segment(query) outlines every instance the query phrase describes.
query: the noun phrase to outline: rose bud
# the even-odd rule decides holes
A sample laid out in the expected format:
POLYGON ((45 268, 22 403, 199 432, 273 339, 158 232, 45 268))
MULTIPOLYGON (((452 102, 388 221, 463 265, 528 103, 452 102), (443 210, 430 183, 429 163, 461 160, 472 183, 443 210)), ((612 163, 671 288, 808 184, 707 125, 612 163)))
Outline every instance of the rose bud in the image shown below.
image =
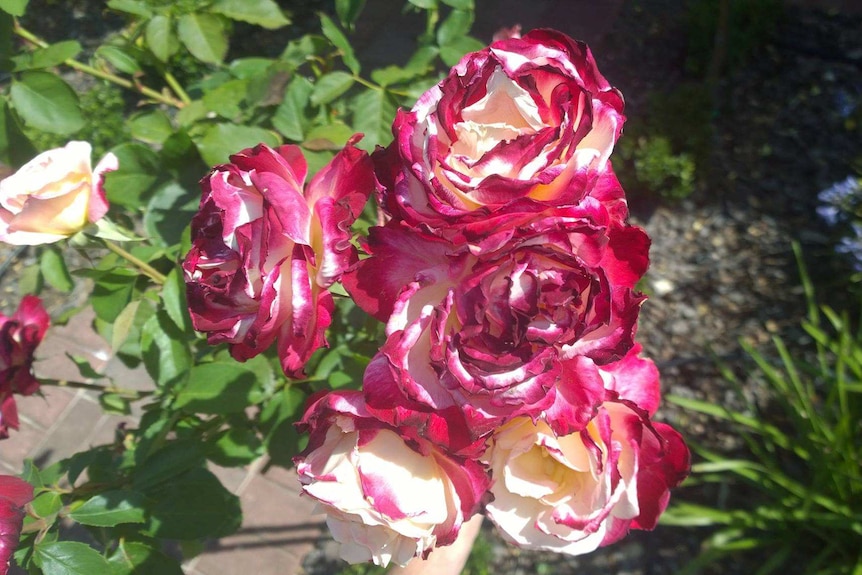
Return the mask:
POLYGON ((231 163, 217 166, 201 183, 203 193, 198 212, 192 220, 192 248, 183 262, 190 314, 196 330, 207 333, 210 344, 229 343, 232 356, 241 362, 262 352, 276 341, 284 373, 292 377, 301 377, 304 365, 315 350, 325 344, 324 331, 330 323, 334 300, 327 290, 358 257, 351 241, 350 229, 376 184, 368 155, 354 146, 360 136, 354 136, 342 151, 303 188, 308 166, 298 146, 288 145, 273 149, 262 144, 231 156, 231 163))
POLYGON ((466 222, 480 221, 497 211, 532 210, 576 203, 588 193, 604 170, 624 122, 622 97, 599 72, 588 46, 554 30, 534 30, 521 37, 513 36, 495 42, 485 49, 465 56, 442 81, 424 94, 410 112, 399 111, 393 126, 394 142, 386 151, 375 155, 379 179, 384 187, 383 204, 391 215, 412 225, 424 224, 436 233, 450 238, 466 222))
POLYGON ((384 566, 392 562, 403 566, 414 557, 425 557, 436 547, 452 544, 464 522, 478 511, 481 497, 486 493, 489 481, 484 469, 477 461, 454 458, 420 437, 405 438, 399 430, 372 417, 365 408, 361 391, 343 391, 325 394, 310 405, 299 426, 302 431, 310 431, 309 445, 295 460, 303 491, 318 501, 327 515, 327 523, 335 540, 339 542, 341 557, 350 563, 369 562, 384 566))
POLYGON ((525 417, 512 420, 496 432, 485 455, 492 471, 494 500, 488 504, 486 512, 508 540, 520 546, 578 555, 619 540, 631 529, 652 529, 669 501, 669 489, 679 484, 689 473, 690 455, 680 435, 668 425, 649 421, 659 402, 658 372, 652 362, 638 357, 639 347, 635 347, 623 360, 601 367, 591 366, 582 361, 579 367, 581 377, 587 377, 590 369, 605 382, 607 398, 584 429, 561 435, 544 419, 534 421, 525 417))
POLYGON ((0 181, 0 241, 17 245, 34 245, 57 242, 80 231, 90 223, 96 222, 106 214, 108 205, 103 186, 105 173, 118 169, 117 157, 109 153, 97 165, 94 171, 91 167, 91 146, 88 142, 72 141, 64 147, 44 152, 23 166, 14 174, 0 181))
POLYGON ((648 237, 638 228, 618 228, 598 201, 589 198, 575 206, 519 221, 510 228, 488 233, 479 243, 461 247, 438 237, 407 228, 395 222, 370 230, 367 247, 371 256, 343 278, 345 286, 361 307, 387 323, 388 337, 364 383, 370 410, 390 410, 376 415, 396 425, 391 404, 406 406, 418 401, 435 411, 457 406, 463 409, 475 438, 518 414, 535 417, 555 401, 552 390, 562 374, 561 361, 583 356, 603 365, 622 358, 632 346, 636 322, 643 297, 633 289, 647 266, 648 237), (378 363, 388 361, 389 371, 378 363))
POLYGON ((32 365, 36 348, 41 342, 50 324, 50 319, 39 298, 32 295, 22 297, 19 307, 10 318, 0 313, 0 439, 7 438, 9 428, 18 429, 19 423, 16 404, 12 394, 31 395, 38 390, 39 384, 33 373, 32 365))
POLYGON ((6 575, 9 568, 9 562, 15 549, 17 548, 25 514, 24 506, 33 499, 33 486, 17 477, 6 475, 0 475, 0 575, 6 575))

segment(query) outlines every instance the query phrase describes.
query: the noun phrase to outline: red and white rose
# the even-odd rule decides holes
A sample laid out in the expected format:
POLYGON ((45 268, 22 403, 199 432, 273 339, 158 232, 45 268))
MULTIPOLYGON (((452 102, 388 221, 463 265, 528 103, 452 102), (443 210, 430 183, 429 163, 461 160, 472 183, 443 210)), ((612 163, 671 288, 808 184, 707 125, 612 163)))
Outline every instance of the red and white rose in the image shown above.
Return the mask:
POLYGON ((366 410, 361 392, 348 391, 325 394, 310 405, 299 428, 310 433, 309 445, 295 460, 303 491, 320 502, 327 515, 327 523, 335 539, 341 544, 340 553, 345 560, 354 563, 370 561, 385 566, 392 562, 402 566, 415 557, 425 557, 433 548, 453 543, 461 527, 478 509, 490 481, 479 462, 454 458, 424 439, 404 436, 401 431, 376 419, 366 410))
POLYGON ((580 431, 563 435, 556 433, 546 421, 521 417, 510 421, 496 431, 486 455, 493 477, 492 492, 495 498, 487 505, 486 512, 508 540, 520 546, 578 555, 619 540, 631 529, 652 529, 668 503, 669 489, 679 484, 689 472, 689 453, 680 435, 668 425, 649 421, 649 415, 659 403, 658 374, 651 362, 637 357, 636 350, 621 361, 599 369, 610 393, 589 423, 580 431))
POLYGON ((31 395, 39 389, 39 383, 33 372, 34 352, 44 337, 50 324, 50 318, 38 296, 28 295, 23 297, 17 310, 9 318, 0 312, 0 439, 8 438, 8 428, 18 429, 19 423, 17 408, 14 395, 31 395))
POLYGON ((7 575, 9 567, 9 562, 18 544, 25 514, 24 506, 32 500, 34 495, 33 486, 17 477, 6 475, 0 475, 0 575, 7 575))
POLYGON ((562 362, 584 356, 602 365, 622 358, 632 346, 641 297, 633 288, 647 267, 648 238, 640 229, 618 225, 597 200, 588 197, 579 205, 516 218, 506 227, 490 228, 477 242, 464 246, 395 223, 371 229, 367 248, 372 255, 344 278, 345 286, 360 306, 387 322, 388 338, 366 375, 364 384, 370 408, 387 410, 379 415, 394 423, 393 403, 418 402, 434 410, 461 407, 475 438, 517 415, 536 416, 555 401, 555 388, 563 370, 562 362))
POLYGON ((423 95, 410 112, 399 111, 392 129, 396 139, 386 153, 377 154, 378 174, 384 186, 383 206, 394 217, 414 226, 422 224, 447 237, 459 234, 459 225, 483 219, 496 212, 536 211, 550 205, 571 205, 585 197, 608 166, 608 159, 624 123, 622 96, 600 74, 588 46, 554 30, 535 30, 523 35, 498 40, 482 51, 467 54, 441 82, 423 95))
POLYGON ((325 343, 324 332, 330 323, 334 303, 327 289, 358 257, 351 243, 350 225, 356 220, 376 182, 368 155, 355 147, 356 135, 339 154, 304 186, 308 166, 298 146, 286 145, 274 150, 263 144, 231 156, 231 163, 218 166, 201 182, 203 193, 199 210, 192 222, 192 248, 183 263, 190 311, 195 329, 207 333, 210 343, 229 343, 233 357, 244 361, 264 351, 277 340, 279 358, 286 374, 298 377, 311 354, 325 343))

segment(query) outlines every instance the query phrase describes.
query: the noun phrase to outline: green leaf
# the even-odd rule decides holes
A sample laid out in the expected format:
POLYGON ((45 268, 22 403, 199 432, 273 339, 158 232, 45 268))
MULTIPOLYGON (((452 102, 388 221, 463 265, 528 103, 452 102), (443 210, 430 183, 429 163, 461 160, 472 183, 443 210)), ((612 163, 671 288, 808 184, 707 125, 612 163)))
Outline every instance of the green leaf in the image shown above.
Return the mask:
POLYGON ((182 235, 191 219, 196 212, 200 201, 199 191, 186 189, 178 181, 169 181, 158 188, 149 202, 144 217, 144 228, 153 243, 165 246, 171 246, 180 242, 182 235))
POLYGON ((353 129, 364 134, 364 139, 360 142, 360 146, 368 151, 372 151, 376 145, 388 145, 392 140, 392 124, 396 114, 397 106, 390 94, 384 90, 367 89, 356 97, 353 101, 353 129))
POLYGON ((41 517, 49 517, 57 512, 62 508, 63 504, 60 494, 55 491, 46 491, 36 497, 30 504, 34 512, 41 517))
POLYGON ((265 442, 268 453, 275 464, 287 467, 292 466, 292 459, 300 450, 301 438, 295 427, 294 423, 301 413, 301 409, 306 399, 306 394, 296 386, 288 386, 266 404, 261 414, 261 420, 265 422, 267 431, 265 442))
POLYGON ((29 0, 0 0, 0 9, 9 14, 16 17, 20 17, 24 15, 29 0))
POLYGON ((141 72, 142 69, 136 58, 123 49, 117 46, 105 45, 99 47, 95 53, 96 56, 102 58, 119 71, 128 74, 135 74, 141 72))
POLYGON ((40 71, 23 72, 18 80, 13 82, 10 90, 11 102, 25 124, 43 131, 63 135, 68 135, 82 128, 84 124, 76 93, 62 79, 51 73, 40 71))
POLYGON ((17 278, 19 295, 35 294, 38 295, 42 290, 44 286, 44 279, 39 266, 27 266, 19 273, 17 278))
POLYGON ((218 438, 210 447, 208 451, 208 458, 216 464, 228 467, 245 465, 253 461, 262 454, 264 444, 253 430, 243 427, 231 427, 218 438))
POLYGON ((13 67, 11 59, 13 52, 13 44, 14 18, 8 13, 0 11, 0 71, 10 71, 13 67))
POLYGON ((187 540, 208 537, 221 537, 234 532, 239 528, 242 518, 239 498, 227 491, 213 474, 205 469, 199 468, 191 471, 179 478, 163 484, 158 490, 154 490, 150 493, 152 504, 149 508, 150 520, 148 530, 151 535, 162 538, 187 540))
POLYGON ((104 375, 97 372, 91 365, 87 359, 82 356, 76 355, 66 352, 65 354, 76 366, 80 376, 84 379, 101 379, 105 377, 104 375))
POLYGON ((448 44, 440 46, 440 56, 444 63, 451 66, 456 65, 465 54, 483 49, 484 45, 477 40, 469 36, 462 36, 453 40, 448 44))
POLYGON ((206 91, 202 100, 208 111, 214 112, 225 119, 232 120, 240 116, 242 110, 240 105, 246 98, 248 86, 248 81, 240 79, 233 79, 215 88, 206 91))
MULTIPOLYGON (((340 150, 354 133, 352 128, 341 122, 334 122, 331 124, 316 127, 309 131, 304 142, 302 144, 306 149, 314 151, 327 150, 340 150)), ((310 168, 309 164, 310 173, 313 173, 310 168)))
POLYGON ((254 402, 260 389, 255 373, 238 363, 215 362, 196 365, 190 371, 188 381, 177 393, 175 407, 198 413, 224 414, 242 411, 254 402))
POLYGON ((147 143, 160 144, 166 140, 174 131, 169 118, 166 113, 161 110, 155 109, 136 113, 129 117, 127 121, 132 136, 147 143))
POLYGON ((308 121, 305 116, 305 108, 312 92, 314 87, 312 83, 302 76, 297 75, 291 81, 285 91, 284 98, 272 118, 273 126, 288 139, 298 142, 304 140, 305 127, 308 121))
POLYGON ((466 36, 469 32, 474 20, 474 13, 471 11, 457 9, 452 11, 446 19, 442 22, 437 30, 437 43, 442 47, 453 43, 457 40, 466 36))
POLYGON ((29 140, 24 134, 18 118, 13 113, 6 100, 2 99, 0 103, 0 139, 0 161, 10 166, 16 166, 24 164, 36 155, 37 151, 29 140))
POLYGON ((74 286, 74 282, 69 272, 64 259, 61 253, 58 249, 52 247, 48 247, 42 250, 40 261, 40 266, 43 277, 47 283, 59 291, 66 293, 70 293, 74 286))
POLYGON ((310 97, 312 104, 319 106, 330 102, 337 98, 348 90, 354 83, 354 79, 351 74, 340 71, 335 71, 324 75, 316 83, 310 97))
POLYGON ((335 5, 337 15, 342 24, 346 28, 351 29, 361 13, 367 0, 336 0, 335 5))
POLYGON ((371 77, 374 82, 384 87, 390 85, 408 81, 424 74, 428 70, 417 68, 403 68, 395 65, 373 70, 371 73, 371 77))
POLYGON ((139 210, 144 199, 149 195, 161 172, 162 165, 157 154, 147 146, 135 143, 124 143, 110 150, 118 157, 118 169, 106 174, 105 181, 106 194, 109 202, 113 205, 117 205, 134 210, 139 210))
POLYGON ((98 318, 110 323, 114 321, 122 311, 129 303, 139 276, 135 271, 123 269, 116 269, 101 275, 96 279, 94 287, 90 297, 90 301, 98 318))
POLYGON ((143 523, 145 519, 144 505, 145 497, 141 492, 126 490, 107 491, 96 495, 67 515, 81 524, 99 527, 110 527, 124 523, 143 523))
POLYGON ((110 221, 107 217, 103 217, 93 225, 85 229, 86 233, 95 237, 113 241, 141 241, 143 239, 130 230, 110 221))
POLYGON ((201 100, 194 100, 178 112, 175 117, 177 123, 181 126, 187 127, 196 122, 206 117, 207 112, 206 108, 201 100))
POLYGON ((167 276, 160 295, 166 313, 181 331, 185 333, 192 333, 193 330, 188 311, 188 307, 186 299, 186 285, 183 276, 183 270, 179 267, 174 267, 167 276))
POLYGON ((409 3, 420 8, 425 9, 433 9, 437 7, 439 0, 409 0, 409 3))
POLYGON ((474 0, 442 0, 443 3, 453 8, 466 11, 468 10, 472 11, 474 8, 474 0))
POLYGON ((156 488, 163 483, 174 481, 180 476, 196 468, 203 466, 205 461, 203 452, 196 441, 183 440, 170 442, 134 467, 132 479, 133 486, 136 490, 151 494, 152 489, 156 488))
POLYGON ((107 4, 108 8, 115 10, 124 12, 145 18, 149 18, 152 16, 152 12, 146 2, 141 0, 109 0, 107 4))
POLYGON ((297 68, 307 61, 314 59, 314 55, 323 55, 331 49, 330 43, 320 36, 307 34, 295 40, 288 42, 286 47, 282 53, 280 59, 294 68, 297 68))
POLYGON ((113 393, 104 392, 99 395, 99 403, 105 413, 108 413, 120 415, 131 415, 131 399, 124 395, 113 393))
POLYGON ((115 353, 120 349, 127 339, 134 324, 137 313, 141 300, 134 300, 127 305, 117 317, 113 325, 111 341, 111 348, 115 353))
POLYGON ((209 7, 210 11, 218 13, 232 19, 246 22, 270 29, 276 29, 290 24, 290 20, 287 19, 277 4, 272 0, 218 0, 209 7))
POLYGON ((270 58, 250 57, 234 60, 230 63, 229 68, 230 72, 234 77, 239 79, 250 80, 267 73, 268 68, 276 61, 270 58))
MULTIPOLYGON (((68 459, 68 478, 69 484, 74 485, 81 473, 91 465, 98 461, 104 455, 105 451, 110 449, 110 446, 106 446, 76 453, 68 459)), ((92 473, 89 478, 93 480, 92 473)))
POLYGON ((186 341, 186 335, 180 332, 164 311, 159 311, 146 322, 142 328, 141 345, 144 364, 147 371, 160 387, 174 382, 187 372, 192 362, 192 356, 186 341))
POLYGON ((179 42, 174 32, 171 18, 165 15, 159 15, 152 17, 148 22, 145 31, 146 44, 157 58, 165 63, 170 57, 176 53, 179 48, 179 42))
POLYGON ((36 545, 34 559, 41 568, 44 575, 92 575, 100 573, 110 573, 110 567, 104 557, 94 549, 82 543, 67 541, 56 541, 36 545))
POLYGON ((132 542, 121 539, 116 551, 108 560, 113 570, 110 575, 183 575, 182 568, 176 560, 164 554, 160 550, 142 542, 132 542))
POLYGON ((228 41, 221 19, 215 15, 202 13, 188 13, 180 17, 178 23, 178 35, 183 44, 195 58, 206 63, 217 64, 221 63, 227 53, 228 41))
POLYGON ((15 65, 15 72, 27 70, 47 68, 56 66, 71 58, 73 58, 82 51, 82 47, 79 42, 72 40, 67 41, 62 41, 34 51, 18 55, 12 59, 15 65))
POLYGON ((265 143, 271 147, 277 147, 279 143, 278 138, 270 131, 254 126, 244 126, 228 123, 222 123, 209 126, 200 138, 194 140, 202 157, 209 166, 227 162, 230 155, 238 152, 245 148, 252 147, 260 143, 265 143))
POLYGON ((338 28, 334 22, 325 14, 321 12, 320 17, 322 31, 324 35, 334 46, 340 50, 342 58, 345 64, 351 71, 354 75, 358 75, 360 71, 360 64, 356 57, 352 47, 346 37, 338 28))

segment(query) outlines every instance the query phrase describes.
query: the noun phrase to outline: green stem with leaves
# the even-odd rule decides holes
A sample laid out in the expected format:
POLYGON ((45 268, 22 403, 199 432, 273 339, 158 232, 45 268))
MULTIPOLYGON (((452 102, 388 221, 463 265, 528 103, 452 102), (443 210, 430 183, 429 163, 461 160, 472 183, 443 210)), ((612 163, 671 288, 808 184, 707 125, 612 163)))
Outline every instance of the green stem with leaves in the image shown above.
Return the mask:
POLYGON ((77 389, 83 389, 105 393, 111 393, 134 399, 139 399, 153 394, 153 391, 135 390, 113 386, 108 386, 92 383, 63 380, 40 380, 41 385, 53 385, 59 387, 65 387, 77 389))
MULTIPOLYGON (((170 81, 168 82, 181 98, 180 100, 109 72, 98 69, 70 58, 62 62, 67 66, 92 76, 100 78, 122 87, 141 94, 157 102, 177 108, 182 108, 190 101, 184 90, 178 85, 174 86, 170 81)), ((50 45, 23 27, 16 21, 13 29, 14 33, 39 48, 44 48, 50 45)))
POLYGON ((106 240, 102 240, 108 249, 134 265, 143 273, 158 284, 164 284, 166 280, 166 276, 145 262, 111 241, 106 240))

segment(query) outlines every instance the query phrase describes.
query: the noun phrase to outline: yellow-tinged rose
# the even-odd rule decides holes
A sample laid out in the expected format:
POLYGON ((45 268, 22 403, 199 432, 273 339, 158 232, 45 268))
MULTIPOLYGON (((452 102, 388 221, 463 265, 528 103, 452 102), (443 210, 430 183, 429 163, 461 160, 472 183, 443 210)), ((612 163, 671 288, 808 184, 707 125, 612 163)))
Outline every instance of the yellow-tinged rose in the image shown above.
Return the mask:
POLYGON ((91 147, 89 143, 80 141, 71 141, 64 147, 46 151, 36 157, 10 176, 0 181, 0 241, 17 245, 36 245, 56 242, 78 232, 90 223, 96 222, 104 216, 109 207, 103 187, 104 173, 118 169, 118 159, 112 154, 107 154, 93 170, 91 166, 91 147))

